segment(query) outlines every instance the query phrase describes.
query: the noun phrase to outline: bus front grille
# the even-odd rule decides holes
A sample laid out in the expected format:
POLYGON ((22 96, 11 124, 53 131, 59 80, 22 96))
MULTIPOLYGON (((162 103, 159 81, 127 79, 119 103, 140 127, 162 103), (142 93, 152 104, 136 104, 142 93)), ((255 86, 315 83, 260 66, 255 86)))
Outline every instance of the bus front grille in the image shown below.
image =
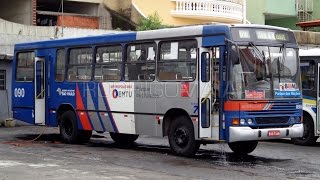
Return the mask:
POLYGON ((286 124, 288 122, 289 118, 290 117, 286 117, 286 116, 284 117, 257 117, 255 118, 256 124, 260 125, 275 124, 286 124))

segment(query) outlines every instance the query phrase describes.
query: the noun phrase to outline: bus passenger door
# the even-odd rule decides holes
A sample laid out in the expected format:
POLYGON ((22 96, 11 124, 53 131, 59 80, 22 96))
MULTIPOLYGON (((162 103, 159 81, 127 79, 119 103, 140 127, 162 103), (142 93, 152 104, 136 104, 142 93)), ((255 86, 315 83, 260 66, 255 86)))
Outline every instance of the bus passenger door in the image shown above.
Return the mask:
POLYGON ((45 99, 45 60, 46 59, 37 57, 35 59, 35 104, 34 116, 35 120, 35 124, 41 125, 45 125, 45 110, 46 108, 45 99))
POLYGON ((199 87, 199 100, 198 98, 199 104, 199 125, 198 123, 199 129, 199 138, 211 137, 211 106, 212 102, 211 95, 211 73, 212 73, 211 69, 212 69, 210 60, 211 58, 210 49, 202 48, 200 48, 199 55, 200 56, 199 61, 198 71, 199 73, 198 79, 199 87))

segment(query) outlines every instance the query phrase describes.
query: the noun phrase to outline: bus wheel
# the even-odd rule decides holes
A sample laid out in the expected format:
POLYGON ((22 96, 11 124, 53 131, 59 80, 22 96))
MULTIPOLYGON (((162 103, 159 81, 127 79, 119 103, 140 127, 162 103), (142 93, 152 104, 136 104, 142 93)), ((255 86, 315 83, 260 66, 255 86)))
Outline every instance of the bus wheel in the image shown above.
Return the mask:
POLYGON ((293 143, 297 145, 301 145, 308 146, 315 144, 318 138, 318 137, 314 135, 314 124, 312 118, 308 116, 307 115, 304 119, 303 123, 304 129, 303 137, 301 138, 292 138, 293 143))
POLYGON ((92 131, 84 130, 78 130, 77 121, 76 116, 73 111, 67 111, 62 114, 61 119, 59 124, 60 134, 63 142, 68 143, 84 143, 89 141, 91 137, 92 133, 92 131))
POLYGON ((258 142, 259 141, 242 141, 238 142, 233 142, 228 144, 231 150, 236 154, 237 154, 241 155, 248 154, 254 151, 257 146, 258 142))
POLYGON ((114 141, 118 144, 125 145, 129 145, 136 141, 138 139, 139 135, 132 134, 128 134, 116 133, 110 132, 110 135, 113 140, 114 141))
POLYGON ((175 153, 180 156, 190 157, 194 155, 198 150, 200 146, 200 142, 199 144, 195 139, 194 132, 194 128, 191 122, 188 117, 183 116, 177 117, 179 118, 174 119, 170 127, 168 137, 169 143, 171 148, 174 152, 175 153))

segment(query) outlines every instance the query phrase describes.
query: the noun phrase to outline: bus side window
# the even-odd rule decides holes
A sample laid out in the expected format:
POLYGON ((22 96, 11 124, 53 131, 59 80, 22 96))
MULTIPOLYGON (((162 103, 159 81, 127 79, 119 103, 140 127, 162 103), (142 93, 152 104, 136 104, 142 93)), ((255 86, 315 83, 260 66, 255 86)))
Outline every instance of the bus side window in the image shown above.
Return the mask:
POLYGON ((306 60, 308 61, 303 61, 300 63, 301 71, 302 89, 305 90, 310 90, 314 89, 315 85, 315 62, 312 60, 306 60))
POLYGON ((24 52, 22 53, 18 53, 17 55, 16 74, 16 81, 25 82, 30 82, 34 80, 34 69, 35 53, 33 52, 24 52))
POLYGON ((127 46, 127 58, 125 64, 125 80, 128 81, 153 81, 155 77, 155 66, 156 48, 156 44, 152 42, 152 43, 133 44, 127 46))
POLYGON ((119 81, 121 80, 121 76, 122 56, 122 47, 119 45, 115 46, 98 47, 97 49, 94 80, 105 82, 108 81, 119 81))
POLYGON ((56 53, 56 67, 55 80, 58 82, 62 82, 64 80, 65 76, 65 63, 66 65, 65 58, 65 50, 63 49, 58 49, 56 53))
POLYGON ((194 81, 196 76, 196 58, 197 40, 181 40, 183 41, 163 42, 160 43, 160 58, 158 62, 158 70, 157 74, 158 80, 163 81, 168 81, 166 80, 173 81, 171 80, 178 81, 194 81))
POLYGON ((76 48, 70 50, 68 58, 67 73, 67 77, 69 81, 87 81, 91 80, 92 68, 93 52, 92 48, 76 48))

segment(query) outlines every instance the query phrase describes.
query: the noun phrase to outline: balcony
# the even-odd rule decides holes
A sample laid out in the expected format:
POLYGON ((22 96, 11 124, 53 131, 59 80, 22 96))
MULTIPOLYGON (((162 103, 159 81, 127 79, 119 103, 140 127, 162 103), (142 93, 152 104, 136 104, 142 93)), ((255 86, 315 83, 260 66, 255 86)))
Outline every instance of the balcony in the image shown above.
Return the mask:
POLYGON ((175 9, 171 11, 171 15, 175 17, 197 19, 204 20, 212 22, 233 23, 240 23, 245 22, 245 0, 172 0, 175 4, 175 9))

